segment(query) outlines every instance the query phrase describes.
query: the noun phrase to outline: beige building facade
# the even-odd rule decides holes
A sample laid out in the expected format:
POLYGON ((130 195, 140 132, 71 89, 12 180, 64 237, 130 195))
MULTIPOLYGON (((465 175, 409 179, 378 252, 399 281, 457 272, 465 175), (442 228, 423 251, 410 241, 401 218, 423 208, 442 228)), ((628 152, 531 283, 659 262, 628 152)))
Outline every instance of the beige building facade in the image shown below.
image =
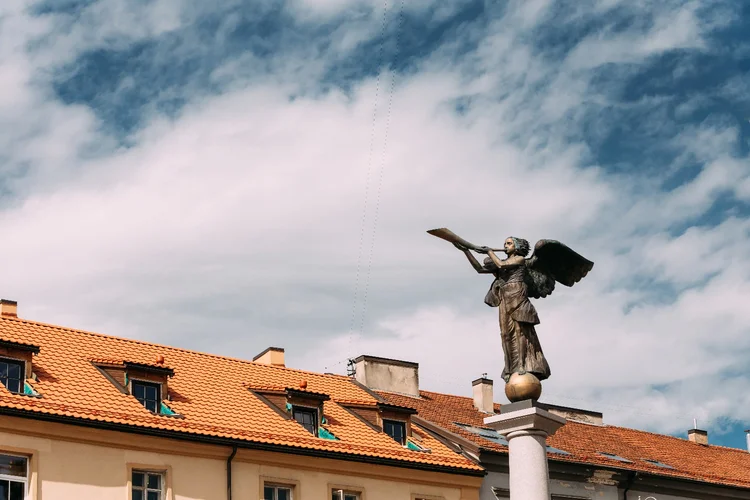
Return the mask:
POLYGON ((16 474, 1 476, 22 485, 25 492, 24 500, 69 500, 89 499, 112 500, 248 500, 265 499, 266 487, 283 496, 287 489, 292 500, 352 499, 363 500, 478 500, 482 478, 294 454, 239 448, 232 458, 233 447, 96 429, 10 416, 0 416, 0 455, 25 461, 25 470, 15 466, 16 474), (134 473, 152 481, 154 489, 134 483, 134 473), (227 463, 231 465, 231 477, 227 473, 227 463), (231 480, 231 493, 227 487, 231 480))

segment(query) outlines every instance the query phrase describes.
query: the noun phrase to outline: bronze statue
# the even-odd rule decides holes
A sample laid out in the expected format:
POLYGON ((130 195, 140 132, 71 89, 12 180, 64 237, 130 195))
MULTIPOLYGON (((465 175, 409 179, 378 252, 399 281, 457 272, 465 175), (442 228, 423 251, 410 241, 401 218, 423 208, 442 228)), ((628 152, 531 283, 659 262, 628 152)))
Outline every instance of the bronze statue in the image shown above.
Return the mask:
MULTIPOLYGON (((513 374, 533 374, 539 382, 550 377, 550 369, 542 351, 535 328, 540 322, 536 311, 529 298, 544 298, 553 292, 556 282, 570 287, 587 275, 594 264, 556 240, 541 240, 535 245, 533 255, 527 259, 530 249, 528 241, 520 238, 512 237, 506 238, 503 250, 473 245, 445 228, 432 230, 428 233, 451 242, 456 248, 463 251, 473 268, 480 274, 493 274, 495 278, 485 298, 485 303, 492 307, 499 307, 499 319, 505 362, 502 376, 507 385, 513 374), (481 265, 471 251, 488 255, 481 265), (502 260, 496 256, 495 251, 504 251, 508 258, 502 260)), ((541 394, 541 384, 535 399, 541 394)))

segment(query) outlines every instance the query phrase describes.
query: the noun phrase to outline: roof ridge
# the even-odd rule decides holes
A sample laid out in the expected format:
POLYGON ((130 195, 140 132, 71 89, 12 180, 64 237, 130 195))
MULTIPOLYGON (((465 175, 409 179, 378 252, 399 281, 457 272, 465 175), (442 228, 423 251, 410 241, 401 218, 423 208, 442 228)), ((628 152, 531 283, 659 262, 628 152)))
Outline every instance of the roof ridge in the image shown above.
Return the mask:
POLYGON ((332 377, 349 380, 348 376, 330 373, 322 373, 309 370, 304 370, 283 366, 268 365, 259 363, 249 360, 188 349, 169 345, 122 337, 85 330, 71 328, 63 326, 26 319, 2 316, 0 321, 5 321, 16 322, 60 330, 78 334, 82 334, 130 343, 161 348, 196 355, 257 366, 262 366, 266 368, 283 370, 325 377, 332 377))
MULTIPOLYGON (((473 398, 471 397, 444 393, 433 391, 429 391, 420 389, 419 392, 422 393, 436 394, 438 395, 450 397, 455 398, 459 398, 463 399, 472 400, 473 398)), ((412 397, 415 399, 420 399, 413 396, 411 396, 405 395, 408 397, 412 397)), ((492 404, 496 404, 500 405, 500 403, 494 403, 492 404)))

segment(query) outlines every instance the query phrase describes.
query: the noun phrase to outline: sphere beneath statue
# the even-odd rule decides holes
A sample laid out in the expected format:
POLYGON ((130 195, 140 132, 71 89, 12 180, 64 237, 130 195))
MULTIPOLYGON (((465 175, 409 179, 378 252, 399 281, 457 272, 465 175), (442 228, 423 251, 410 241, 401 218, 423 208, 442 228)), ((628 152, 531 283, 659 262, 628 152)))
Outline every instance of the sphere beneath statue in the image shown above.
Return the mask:
POLYGON ((527 372, 523 374, 513 373, 505 386, 505 394, 509 401, 516 402, 529 399, 538 400, 541 395, 542 387, 540 380, 532 373, 527 372))

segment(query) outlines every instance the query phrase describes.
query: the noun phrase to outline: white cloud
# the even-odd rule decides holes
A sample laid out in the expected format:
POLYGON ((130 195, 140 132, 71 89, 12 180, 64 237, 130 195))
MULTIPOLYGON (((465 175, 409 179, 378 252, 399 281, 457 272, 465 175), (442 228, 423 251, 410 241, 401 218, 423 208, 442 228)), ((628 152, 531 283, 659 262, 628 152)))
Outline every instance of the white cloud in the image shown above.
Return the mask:
MULTIPOLYGON (((725 148, 738 138, 733 127, 686 129, 679 139, 706 167, 696 178, 667 194, 654 181, 611 176, 588 163, 586 145, 565 143, 561 134, 579 126, 569 115, 583 104, 594 66, 625 61, 634 65, 671 48, 701 47, 702 28, 691 5, 674 14, 675 24, 665 23, 666 10, 647 33, 595 34, 582 41, 563 66, 553 66, 524 39, 524 31, 549 15, 550 2, 512 3, 507 17, 493 21, 479 50, 463 58, 475 71, 448 64, 439 51, 413 75, 398 77, 392 97, 387 92, 391 74, 357 83, 351 95, 334 92, 289 98, 291 91, 314 86, 326 63, 304 51, 266 61, 246 54, 214 71, 215 81, 227 83, 224 94, 192 100, 175 121, 152 117, 131 148, 117 150, 100 131, 90 109, 60 104, 38 80, 55 60, 73 60, 81 50, 103 45, 119 46, 181 28, 193 17, 176 2, 152 2, 148 11, 123 13, 121 1, 84 13, 89 23, 35 52, 25 50, 27 43, 56 26, 54 19, 23 15, 20 2, 10 4, 20 36, 0 35, 11 44, 0 44, 0 96, 2 151, 9 159, 0 176, 26 171, 0 215, 0 233, 5 235, 0 272, 3 296, 19 299, 21 316, 250 358, 271 343, 285 345, 292 365, 321 370, 355 354, 370 353, 419 361, 424 388, 468 394, 470 380, 485 370, 499 382, 501 353, 496 314, 482 303, 489 279, 475 276, 456 249, 425 234, 427 229, 446 225, 472 241, 494 245, 512 233, 532 240, 556 237, 597 262, 592 274, 571 290, 563 287, 537 305, 543 322, 538 331, 554 371, 545 394, 627 409, 606 414, 608 421, 673 430, 672 413, 699 407, 702 419, 724 414, 746 419, 748 404, 735 396, 746 375, 721 378, 746 357, 748 315, 741 302, 748 294, 750 226, 740 217, 675 235, 667 231, 705 213, 727 190, 748 197, 747 164, 728 156, 725 148), (481 102, 460 117, 451 110, 454 99, 469 95, 481 102), (80 147, 100 144, 97 156, 81 160, 80 147), (359 305, 353 304, 356 268, 360 267, 359 305), (251 79, 249 65, 268 64, 251 79), (662 393, 649 384, 669 384, 662 393), (369 195, 362 229, 365 190, 369 195), (547 97, 535 95, 542 83, 547 97)), ((308 22, 350 9, 367 11, 354 26, 342 26, 333 38, 337 58, 373 36, 380 28, 377 6, 344 0, 303 4, 317 12, 297 13, 308 22)), ((615 8, 614 2, 599 2, 599 9, 615 8)))

